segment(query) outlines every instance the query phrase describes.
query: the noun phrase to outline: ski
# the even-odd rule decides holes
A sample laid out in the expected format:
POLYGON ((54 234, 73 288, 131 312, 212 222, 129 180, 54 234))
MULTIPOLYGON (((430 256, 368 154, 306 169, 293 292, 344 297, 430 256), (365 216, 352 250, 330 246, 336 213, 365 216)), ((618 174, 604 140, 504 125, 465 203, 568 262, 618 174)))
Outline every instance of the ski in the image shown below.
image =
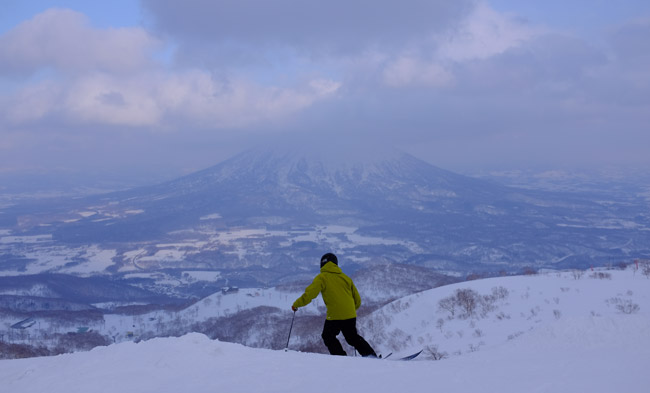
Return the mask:
MULTIPOLYGON (((415 359, 418 356, 424 351, 422 350, 419 351, 410 355, 395 359, 391 359, 391 360, 398 361, 407 361, 415 359)), ((392 356, 394 352, 390 352, 388 355, 384 356, 379 355, 378 359, 383 360, 385 360, 392 356)))
POLYGON ((419 356, 423 351, 424 350, 420 350, 420 351, 410 355, 403 357, 402 357, 396 360, 407 361, 412 360, 419 356))

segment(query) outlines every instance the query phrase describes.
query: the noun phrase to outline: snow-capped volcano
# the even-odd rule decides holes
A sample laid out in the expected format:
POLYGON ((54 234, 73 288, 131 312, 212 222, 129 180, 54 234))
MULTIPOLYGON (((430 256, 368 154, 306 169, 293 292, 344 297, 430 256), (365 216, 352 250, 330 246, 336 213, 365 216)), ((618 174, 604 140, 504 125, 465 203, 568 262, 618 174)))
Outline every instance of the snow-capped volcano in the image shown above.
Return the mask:
POLYGON ((472 193, 483 195, 490 192, 499 193, 503 188, 487 182, 464 177, 428 164, 408 154, 395 150, 381 150, 370 154, 358 155, 351 151, 324 151, 308 152, 290 148, 282 149, 257 149, 245 152, 215 166, 188 176, 148 189, 148 193, 137 195, 142 198, 171 198, 177 195, 194 196, 201 194, 211 194, 215 201, 230 193, 236 193, 241 200, 264 197, 274 200, 277 204, 268 204, 271 210, 290 204, 297 209, 318 211, 318 206, 311 204, 319 202, 345 206, 345 202, 355 202, 361 205, 366 201, 383 200, 389 202, 413 199, 412 202, 456 198, 458 192, 465 193, 464 197, 469 198, 472 193))
POLYGON ((44 212, 25 213, 24 209, 6 212, 16 216, 17 226, 6 230, 1 243, 8 253, 32 267, 22 271, 83 272, 87 274, 105 272, 122 273, 177 269, 201 269, 222 272, 221 279, 231 284, 250 285, 279 283, 315 269, 315 260, 326 251, 336 251, 351 269, 387 262, 413 264, 462 275, 472 272, 548 267, 583 267, 624 259, 642 258, 650 255, 650 242, 645 234, 650 228, 644 202, 610 200, 601 195, 542 192, 509 187, 448 172, 403 152, 369 149, 357 154, 353 148, 327 149, 326 145, 310 150, 294 147, 272 147, 244 152, 210 168, 154 186, 65 202, 44 212), (74 249, 73 266, 60 258, 41 261, 47 247, 74 249), (15 240, 19 236, 39 236, 27 253, 15 240))

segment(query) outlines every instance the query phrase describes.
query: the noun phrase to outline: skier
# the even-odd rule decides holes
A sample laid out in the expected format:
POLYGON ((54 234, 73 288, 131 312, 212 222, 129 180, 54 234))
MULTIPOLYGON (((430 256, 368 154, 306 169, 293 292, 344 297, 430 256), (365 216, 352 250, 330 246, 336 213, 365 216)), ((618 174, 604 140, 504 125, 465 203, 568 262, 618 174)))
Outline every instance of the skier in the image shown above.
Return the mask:
POLYGON ((320 264, 320 272, 305 290, 304 294, 293 303, 292 309, 295 313, 298 308, 306 306, 320 293, 327 308, 327 314, 322 334, 323 340, 331 355, 347 356, 336 336, 342 332, 347 343, 355 348, 362 357, 377 357, 376 353, 363 337, 358 334, 356 326, 356 310, 361 306, 361 298, 352 280, 344 274, 338 265, 337 257, 330 252, 322 256, 320 264))

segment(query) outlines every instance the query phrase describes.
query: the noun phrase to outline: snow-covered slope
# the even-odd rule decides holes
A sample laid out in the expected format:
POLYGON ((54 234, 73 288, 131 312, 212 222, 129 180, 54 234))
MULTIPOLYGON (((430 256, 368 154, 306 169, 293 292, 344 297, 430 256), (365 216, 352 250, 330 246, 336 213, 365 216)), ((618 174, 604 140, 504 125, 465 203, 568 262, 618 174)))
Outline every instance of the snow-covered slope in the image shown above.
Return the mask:
MULTIPOLYGON (((187 391, 195 393, 223 391, 232 392, 415 392, 430 391, 453 392, 591 392, 646 392, 650 383, 647 365, 650 360, 650 280, 630 267, 627 271, 596 271, 574 276, 572 272, 473 281, 435 289, 402 299, 378 311, 364 322, 362 333, 371 333, 370 321, 384 319, 384 333, 391 338, 398 329, 413 337, 410 344, 425 346, 439 345, 439 352, 448 351, 448 358, 431 362, 430 352, 423 354, 418 361, 406 362, 333 357, 326 355, 247 348, 240 345, 215 341, 196 333, 177 338, 155 339, 139 343, 124 343, 95 349, 89 352, 45 358, 0 361, 0 377, 7 392, 152 392, 161 393, 187 391), (439 301, 455 294, 457 290, 472 290, 479 294, 494 294, 493 308, 484 312, 477 307, 475 316, 449 318, 450 313, 439 309, 439 301), (485 341, 475 350, 465 350, 477 340, 485 341), (479 338, 474 336, 475 329, 483 330, 479 338), (441 317, 445 321, 439 328, 436 324, 441 317), (453 337, 444 337, 447 331, 453 332, 453 337)), ((379 336, 367 334, 379 348, 379 336)))
POLYGON ((460 275, 490 271, 520 272, 524 267, 558 269, 597 266, 613 261, 650 257, 648 203, 645 195, 638 195, 638 188, 610 194, 599 189, 589 192, 554 192, 508 187, 492 182, 455 174, 403 153, 363 149, 372 155, 340 150, 270 147, 245 152, 204 170, 161 184, 108 194, 0 208, 0 275, 59 273, 82 275, 109 275, 128 280, 131 274, 149 274, 149 281, 166 283, 147 288, 192 297, 195 286, 177 285, 186 271, 207 271, 218 275, 219 285, 271 286, 292 281, 299 275, 310 272, 322 253, 333 251, 360 269, 378 263, 403 263, 460 275), (164 281, 154 278, 165 274, 164 281))
MULTIPOLYGON (((632 266, 625 270, 608 270, 557 272, 526 276, 492 278, 449 285, 402 298, 384 307, 362 321, 370 339, 378 343, 387 351, 424 347, 434 349, 451 357, 471 352, 488 350, 523 336, 533 334, 564 335, 571 334, 579 341, 579 332, 571 330, 584 328, 595 332, 605 330, 613 334, 619 324, 627 326, 650 320, 650 281, 632 266), (440 302, 444 299, 458 299, 459 292, 467 297, 474 297, 475 304, 472 315, 467 315, 465 307, 457 301, 453 309, 441 307, 440 302)), ((645 332, 650 338, 650 330, 645 332)))
POLYGON ((622 329, 605 336, 585 328, 580 336, 597 345, 577 346, 568 338, 560 336, 532 336, 488 352, 479 352, 463 357, 437 362, 402 362, 333 357, 324 355, 252 349, 238 345, 209 340, 204 335, 192 334, 174 339, 157 339, 138 344, 128 343, 97 349, 90 352, 56 357, 0 362, 0 377, 7 392, 48 392, 55 393, 94 392, 174 393, 253 392, 423 392, 427 391, 454 392, 554 392, 627 393, 646 392, 650 378, 647 369, 650 344, 647 338, 641 343, 639 333, 622 329))

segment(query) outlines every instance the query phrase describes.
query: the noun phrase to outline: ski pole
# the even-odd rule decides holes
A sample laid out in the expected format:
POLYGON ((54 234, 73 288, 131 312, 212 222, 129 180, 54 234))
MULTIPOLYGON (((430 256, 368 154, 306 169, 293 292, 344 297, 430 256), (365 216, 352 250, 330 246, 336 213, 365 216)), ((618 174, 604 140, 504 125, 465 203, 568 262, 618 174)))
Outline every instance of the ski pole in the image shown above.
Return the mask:
POLYGON ((285 349, 285 352, 288 351, 289 342, 293 325, 295 318, 296 311, 294 310, 292 319, 291 323, 288 337, 287 342, 285 349))

